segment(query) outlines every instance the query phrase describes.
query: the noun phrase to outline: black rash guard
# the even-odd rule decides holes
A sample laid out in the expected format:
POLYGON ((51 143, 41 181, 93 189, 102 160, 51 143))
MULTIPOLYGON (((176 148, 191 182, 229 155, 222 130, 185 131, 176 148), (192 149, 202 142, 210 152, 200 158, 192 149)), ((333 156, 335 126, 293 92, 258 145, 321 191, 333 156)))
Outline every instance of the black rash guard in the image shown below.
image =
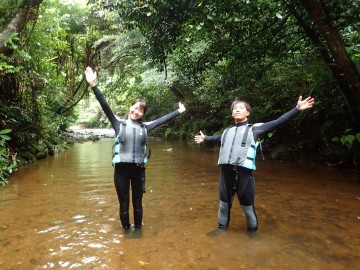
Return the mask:
MULTIPOLYGON (((258 221, 254 206, 255 186, 253 170, 244 167, 231 165, 232 164, 221 164, 221 172, 219 180, 219 193, 220 201, 218 215, 219 228, 224 228, 228 227, 230 220, 230 212, 233 202, 235 192, 237 194, 238 200, 246 218, 247 228, 250 231, 256 231, 258 228, 258 221)), ((297 108, 293 108, 293 109, 279 117, 278 119, 264 123, 258 123, 253 125, 252 130, 255 142, 261 134, 279 128, 292 119, 300 112, 297 108)), ((204 141, 209 142, 221 142, 222 134, 218 135, 210 136, 205 136, 204 141)), ((248 125, 247 121, 231 126, 239 126, 248 125)))
MULTIPOLYGON (((112 125, 115 131, 115 135, 119 133, 119 128, 122 121, 121 119, 118 119, 111 109, 109 105, 98 88, 95 85, 92 89, 104 112, 112 125)), ((148 132, 157 127, 172 119, 180 114, 181 113, 177 110, 160 118, 156 120, 149 122, 143 122, 144 125, 148 132)))
MULTIPOLYGON (((133 163, 120 162, 115 164, 114 177, 114 181, 120 206, 119 213, 121 223, 123 228, 126 229, 130 228, 129 214, 130 194, 129 192, 130 186, 132 191, 132 201, 134 213, 134 223, 136 228, 140 228, 142 225, 143 210, 142 203, 143 192, 145 180, 145 170, 144 166, 139 166, 139 164, 133 163)), ((92 89, 103 110, 115 131, 115 134, 119 134, 120 126, 123 120, 117 118, 111 109, 109 105, 98 88, 95 85, 92 89)), ((148 132, 157 127, 172 119, 181 113, 177 110, 156 120, 149 122, 142 122, 148 132)))
MULTIPOLYGON (((296 107, 279 117, 278 119, 271 121, 263 123, 258 123, 254 124, 252 130, 253 130, 254 138, 255 142, 259 137, 259 136, 266 132, 273 130, 274 130, 281 127, 296 116, 297 116, 300 111, 296 108, 296 107)), ((204 141, 209 142, 216 142, 220 143, 221 141, 222 134, 210 136, 205 135, 204 141)), ((238 126, 247 125, 248 121, 237 124, 232 126, 238 126)))

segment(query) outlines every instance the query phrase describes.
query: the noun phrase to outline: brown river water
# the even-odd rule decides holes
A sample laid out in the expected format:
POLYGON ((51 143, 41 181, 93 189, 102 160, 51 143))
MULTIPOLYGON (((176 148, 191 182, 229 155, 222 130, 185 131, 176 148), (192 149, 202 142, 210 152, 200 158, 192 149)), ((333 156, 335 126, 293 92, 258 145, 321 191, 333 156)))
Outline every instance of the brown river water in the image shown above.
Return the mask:
POLYGON ((113 168, 111 164, 111 150, 114 139, 102 139, 97 142, 79 143, 53 157, 49 157, 22 168, 10 179, 10 185, 0 189, 0 269, 191 269, 218 270, 253 269, 360 269, 360 173, 355 171, 347 171, 310 164, 276 162, 269 160, 264 161, 258 156, 258 169, 255 173, 256 189, 255 205, 259 221, 259 230, 253 234, 246 231, 245 218, 235 198, 229 229, 221 232, 217 231, 218 189, 219 169, 216 164, 218 154, 205 147, 190 145, 183 141, 168 141, 151 138, 150 143, 152 155, 147 166, 147 191, 143 198, 144 214, 142 232, 132 230, 125 234, 119 223, 117 196, 113 184, 113 168))

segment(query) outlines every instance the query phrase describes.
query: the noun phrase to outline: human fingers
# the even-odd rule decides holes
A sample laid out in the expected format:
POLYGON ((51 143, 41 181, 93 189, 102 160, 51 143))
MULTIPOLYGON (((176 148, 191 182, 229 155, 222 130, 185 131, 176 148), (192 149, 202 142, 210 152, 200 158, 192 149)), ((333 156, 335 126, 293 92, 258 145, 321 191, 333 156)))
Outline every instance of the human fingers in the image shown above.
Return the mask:
POLYGON ((202 138, 198 135, 197 134, 194 138, 194 141, 197 143, 201 143, 202 142, 202 138))

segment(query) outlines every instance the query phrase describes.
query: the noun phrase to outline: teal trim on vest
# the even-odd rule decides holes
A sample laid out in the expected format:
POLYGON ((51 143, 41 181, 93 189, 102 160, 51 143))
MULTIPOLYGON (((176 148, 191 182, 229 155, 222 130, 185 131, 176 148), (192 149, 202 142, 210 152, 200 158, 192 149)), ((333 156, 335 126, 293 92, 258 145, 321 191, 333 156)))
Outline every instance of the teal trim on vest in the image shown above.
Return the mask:
POLYGON ((119 133, 116 135, 113 149, 114 151, 112 161, 113 165, 114 164, 122 162, 130 163, 145 164, 148 160, 148 156, 147 158, 146 153, 147 131, 145 125, 141 123, 133 128, 133 131, 129 130, 132 128, 127 128, 127 124, 126 121, 121 121, 119 128, 119 133), (126 137, 131 136, 133 137, 126 137))
POLYGON ((249 124, 245 126, 232 126, 227 128, 223 133, 221 140, 221 146, 219 156, 218 165, 230 164, 236 166, 241 166, 252 170, 256 170, 255 159, 256 161, 256 152, 259 142, 255 142, 252 130, 252 125, 249 124))

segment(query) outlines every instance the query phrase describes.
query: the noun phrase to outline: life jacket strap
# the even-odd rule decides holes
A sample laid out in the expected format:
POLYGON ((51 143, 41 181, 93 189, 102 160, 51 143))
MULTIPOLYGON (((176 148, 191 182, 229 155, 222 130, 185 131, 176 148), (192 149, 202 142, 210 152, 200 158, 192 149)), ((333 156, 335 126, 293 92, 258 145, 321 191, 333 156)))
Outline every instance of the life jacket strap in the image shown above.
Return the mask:
POLYGON ((251 125, 247 125, 247 126, 244 133, 242 141, 241 146, 244 147, 246 146, 247 136, 248 138, 249 129, 253 126, 251 125))
POLYGON ((221 145, 222 148, 226 139, 227 134, 229 130, 232 126, 228 126, 230 127, 226 128, 226 130, 225 130, 221 145))
POLYGON ((119 138, 121 144, 124 145, 125 143, 126 133, 126 129, 127 123, 124 121, 122 121, 119 128, 118 138, 119 138))
MULTIPOLYGON (((119 131, 115 138, 115 142, 113 146, 113 161, 115 156, 118 156, 123 150, 124 145, 125 147, 126 137, 126 128, 127 124, 126 121, 120 121, 119 131)), ((147 132, 146 125, 140 121, 139 126, 144 134, 141 144, 142 144, 144 148, 143 161, 137 165, 144 165, 151 156, 151 148, 148 146, 147 141, 148 135, 147 137, 147 132), (147 156, 146 150, 148 147, 148 152, 149 154, 147 156)), ((136 155, 133 152, 134 156, 136 155)))

